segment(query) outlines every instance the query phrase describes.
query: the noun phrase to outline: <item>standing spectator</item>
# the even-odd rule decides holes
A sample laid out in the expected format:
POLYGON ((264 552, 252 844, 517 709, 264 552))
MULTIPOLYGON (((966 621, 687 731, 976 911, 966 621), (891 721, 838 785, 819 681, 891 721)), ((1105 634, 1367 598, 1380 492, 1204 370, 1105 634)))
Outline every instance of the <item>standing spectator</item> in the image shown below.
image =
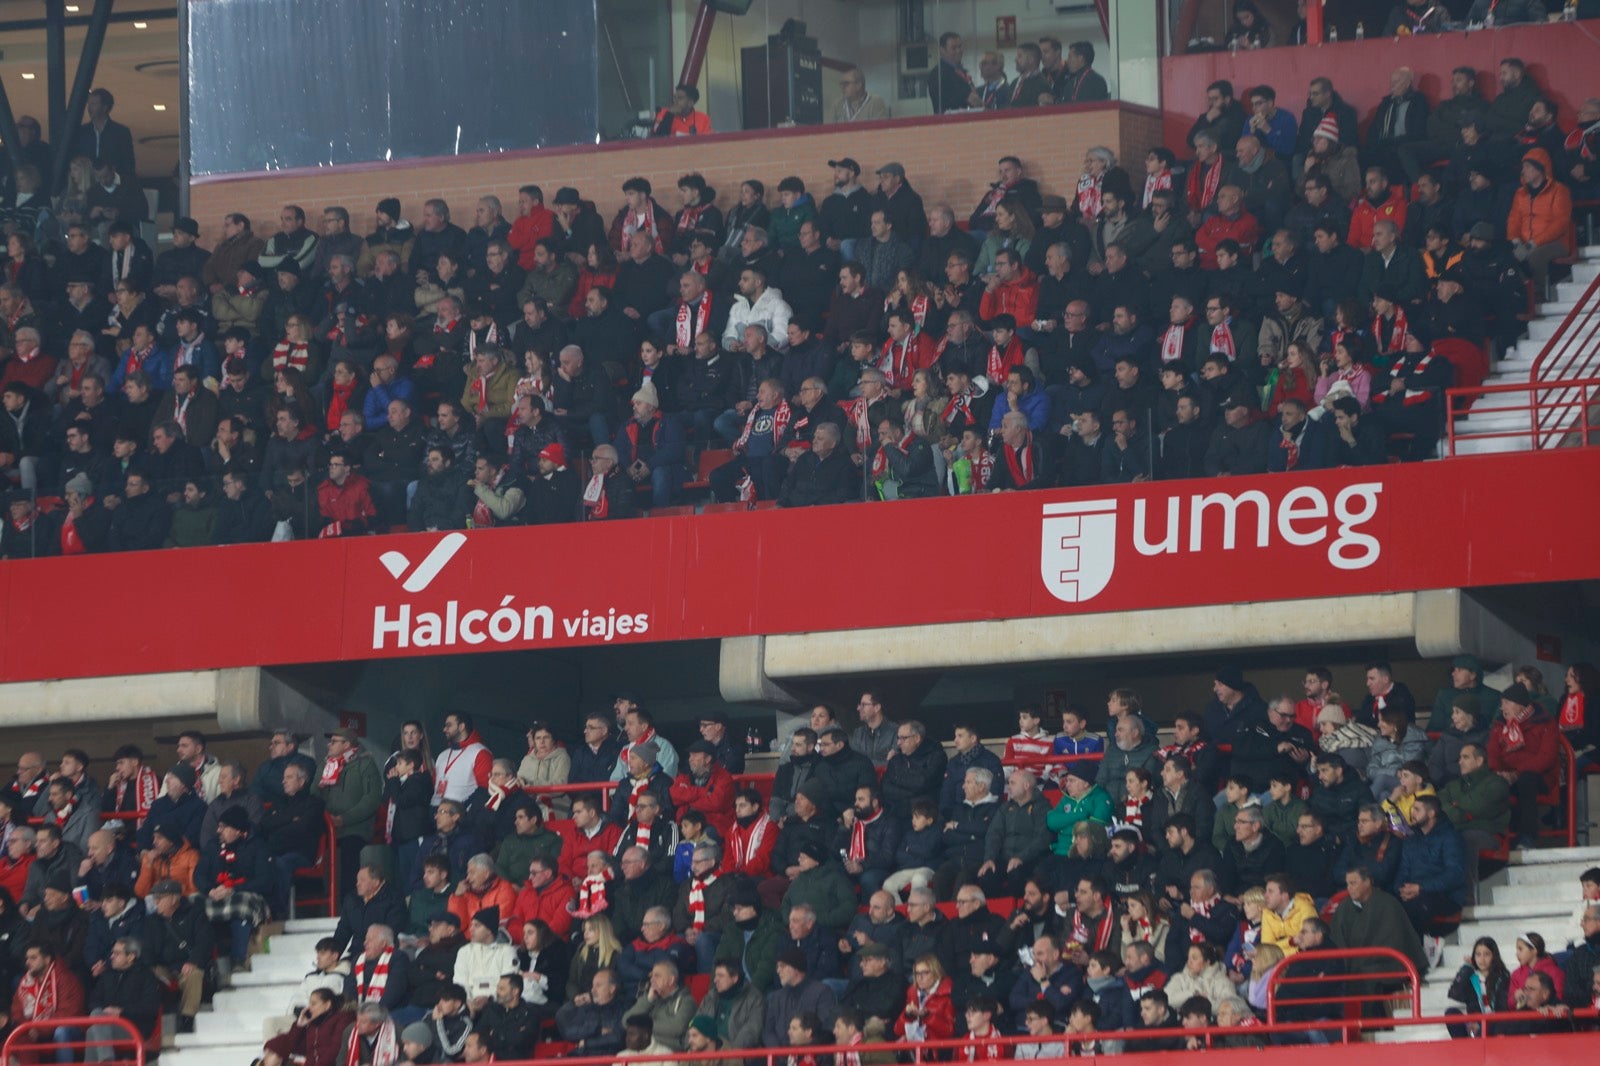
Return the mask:
MULTIPOLYGON (((937 66, 926 77, 927 92, 935 114, 942 114, 951 111, 983 107, 983 100, 978 92, 971 75, 962 65, 965 44, 961 34, 946 32, 939 36, 940 57, 937 66)), ((782 1044, 781 1039, 768 1044, 782 1044)))

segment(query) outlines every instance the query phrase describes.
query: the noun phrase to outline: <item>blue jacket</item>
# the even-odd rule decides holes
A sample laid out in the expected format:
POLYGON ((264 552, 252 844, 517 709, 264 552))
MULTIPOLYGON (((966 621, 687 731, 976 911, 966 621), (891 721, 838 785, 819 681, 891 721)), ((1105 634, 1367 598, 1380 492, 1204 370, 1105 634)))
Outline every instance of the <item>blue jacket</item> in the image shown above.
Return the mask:
MULTIPOLYGON (((1036 433, 1044 431, 1050 415, 1051 402, 1048 394, 1041 388, 1037 387, 1022 396, 1019 402, 1019 408, 1027 417, 1030 430, 1036 433)), ((1009 412, 1010 407, 1002 390, 998 395, 992 411, 989 428, 991 432, 999 429, 1004 415, 1009 412)))
POLYGON ((1446 895, 1458 906, 1465 903, 1467 888, 1465 874, 1463 842, 1459 832, 1441 817, 1430 833, 1417 832, 1406 838, 1395 880, 1397 886, 1414 883, 1425 893, 1446 895))
MULTIPOLYGON (((1063 735, 1056 737, 1053 744, 1053 755, 1069 754, 1103 753, 1105 749, 1105 739, 1100 736, 1085 732, 1082 736, 1076 739, 1063 735)), ((1076 763, 1065 763, 1056 765, 1053 769, 1064 774, 1071 766, 1083 766, 1092 774, 1097 774, 1099 764, 1099 760, 1086 760, 1076 763)))
POLYGON ((967 770, 976 768, 988 770, 992 776, 990 792, 997 797, 1003 794, 1005 775, 1000 759, 980 743, 966 753, 958 753, 950 756, 939 799, 940 816, 945 820, 953 819, 964 798, 962 787, 967 770))
POLYGON ((465 878, 468 859, 484 850, 477 835, 460 827, 447 839, 437 832, 425 838, 416 856, 415 866, 409 877, 410 887, 414 890, 422 885, 423 863, 427 858, 437 854, 444 855, 450 864, 452 882, 458 882, 465 878))
POLYGON ((192 364, 201 376, 202 381, 208 378, 220 381, 222 377, 221 368, 221 359, 218 351, 209 338, 202 337, 200 343, 194 348, 192 364))
POLYGON ((625 472, 636 458, 633 435, 648 432, 654 443, 654 451, 645 459, 646 465, 653 470, 664 466, 682 466, 685 460, 684 449, 684 431, 677 419, 659 415, 648 429, 631 418, 619 429, 613 443, 618 455, 618 467, 625 472))
POLYGON ((366 394, 363 405, 363 415, 369 431, 387 425, 389 403, 395 399, 402 399, 415 404, 415 384, 408 378, 398 377, 388 384, 371 388, 366 394))
MULTIPOLYGON (((149 379, 154 390, 164 392, 170 389, 172 371, 171 356, 157 346, 144 361, 141 368, 149 379)), ((112 376, 108 391, 115 392, 120 389, 129 371, 131 349, 122 355, 112 376)))
POLYGON ((186 839, 198 849, 201 827, 207 808, 191 791, 178 801, 165 794, 159 796, 152 802, 149 813, 137 834, 140 850, 152 848, 152 836, 156 827, 168 823, 174 824, 186 839))

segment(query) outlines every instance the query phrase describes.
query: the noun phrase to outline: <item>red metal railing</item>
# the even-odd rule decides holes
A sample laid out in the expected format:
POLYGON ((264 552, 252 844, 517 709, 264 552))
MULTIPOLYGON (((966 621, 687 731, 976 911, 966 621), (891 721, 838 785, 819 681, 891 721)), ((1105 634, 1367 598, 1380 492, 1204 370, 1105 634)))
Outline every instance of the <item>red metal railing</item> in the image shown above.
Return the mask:
POLYGON ((132 1023, 122 1016, 106 1016, 53 1018, 36 1021, 20 1021, 7 1037, 0 1051, 0 1062, 57 1062, 56 1051, 73 1052, 65 1061, 76 1061, 80 1056, 74 1053, 91 1048, 111 1048, 113 1057, 108 1062, 114 1066, 144 1066, 146 1059, 145 1038, 132 1023), (108 1039, 88 1040, 87 1029, 92 1026, 109 1027, 120 1031, 108 1039), (55 1040, 55 1031, 64 1028, 78 1031, 77 1039, 62 1041, 55 1040))
POLYGON ((1548 381, 1571 377, 1587 377, 1600 367, 1600 274, 1590 283, 1535 358, 1530 377, 1531 381, 1548 381))
POLYGON ((1528 440, 1533 451, 1566 445, 1570 436, 1572 445, 1587 446, 1600 443, 1600 427, 1590 413, 1600 402, 1600 377, 1543 381, 1536 378, 1530 382, 1455 388, 1446 391, 1448 455, 1457 455, 1458 442, 1495 440, 1528 440), (1504 415, 1518 416, 1514 423, 1501 427, 1468 428, 1457 420, 1468 414, 1474 417, 1504 415))
MULTIPOLYGON (((1277 1022, 1280 990, 1285 986, 1331 986, 1336 990, 1349 983, 1361 982, 1408 981, 1412 1017, 1421 1016, 1421 979, 1415 964, 1400 951, 1385 947, 1367 948, 1302 951, 1289 956, 1276 966, 1268 978, 1267 1003, 1267 1020, 1269 1024, 1277 1022), (1291 976, 1287 972, 1303 963, 1342 962, 1360 959, 1382 959, 1396 964, 1396 969, 1360 973, 1356 975, 1346 973, 1341 965, 1335 973, 1291 976)), ((1323 995, 1290 997, 1289 1004, 1295 1007, 1327 1005, 1350 1007, 1371 1003, 1388 1002, 1395 998, 1394 992, 1339 992, 1323 995)))

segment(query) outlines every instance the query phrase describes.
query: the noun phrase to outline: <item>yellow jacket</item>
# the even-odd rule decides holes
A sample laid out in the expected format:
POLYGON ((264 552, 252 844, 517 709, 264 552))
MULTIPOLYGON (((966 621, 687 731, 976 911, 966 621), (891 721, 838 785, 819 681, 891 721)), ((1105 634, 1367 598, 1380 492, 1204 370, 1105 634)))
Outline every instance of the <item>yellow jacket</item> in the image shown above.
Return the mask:
POLYGON ((1294 954, 1299 950, 1295 938, 1305 920, 1317 914, 1312 898, 1308 894, 1300 893, 1293 896, 1287 916, 1283 916, 1269 909, 1263 909, 1259 944, 1274 944, 1283 951, 1286 957, 1294 954))

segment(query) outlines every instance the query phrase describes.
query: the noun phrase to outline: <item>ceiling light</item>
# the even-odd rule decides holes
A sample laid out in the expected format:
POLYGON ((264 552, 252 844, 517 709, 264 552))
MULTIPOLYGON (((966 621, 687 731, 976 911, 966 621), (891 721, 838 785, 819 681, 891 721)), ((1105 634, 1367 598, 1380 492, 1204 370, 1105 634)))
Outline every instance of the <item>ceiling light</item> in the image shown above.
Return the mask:
POLYGON ((25 72, 21 74, 22 80, 35 80, 36 76, 34 73, 25 72))
POLYGON ((144 21, 135 21, 133 24, 133 28, 141 30, 148 28, 148 23, 144 21))
POLYGON ((165 104, 158 104, 152 104, 154 111, 165 111, 167 108, 165 104))
POLYGON ((64 10, 68 13, 78 13, 80 9, 79 5, 67 5, 64 10))

